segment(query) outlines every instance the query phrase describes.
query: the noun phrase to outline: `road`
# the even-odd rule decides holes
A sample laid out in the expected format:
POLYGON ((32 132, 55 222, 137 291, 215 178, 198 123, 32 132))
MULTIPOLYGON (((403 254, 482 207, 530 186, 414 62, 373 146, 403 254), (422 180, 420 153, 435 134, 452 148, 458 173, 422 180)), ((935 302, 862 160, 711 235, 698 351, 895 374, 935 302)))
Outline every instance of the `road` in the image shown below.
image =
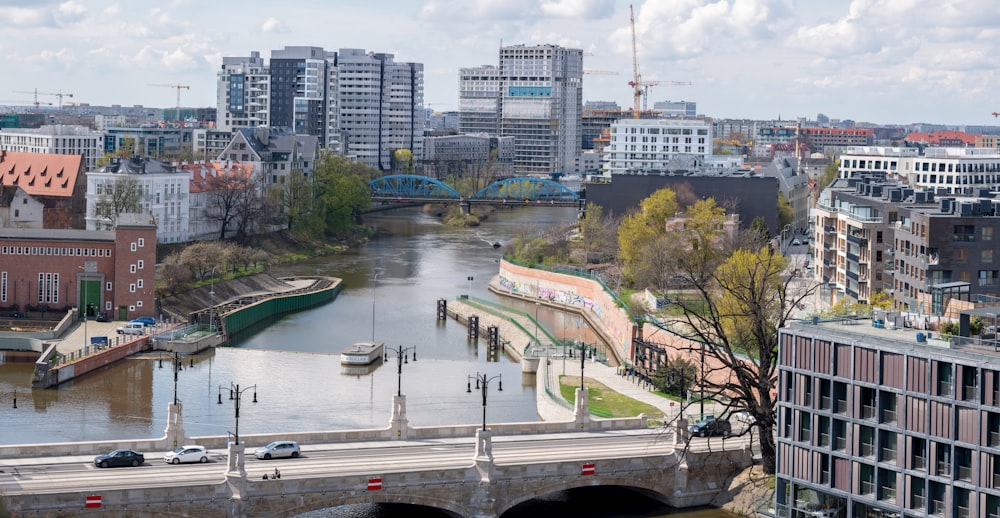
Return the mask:
MULTIPOLYGON (((146 453, 146 463, 139 467, 97 468, 90 456, 0 459, 0 493, 9 496, 70 491, 129 489, 158 486, 220 483, 227 467, 225 451, 209 450, 210 462, 203 464, 167 465, 161 452, 146 453)), ((387 472, 397 472, 460 469, 472 466, 475 444, 473 438, 415 441, 383 441, 311 445, 303 447, 302 456, 295 459, 256 460, 252 455, 253 447, 248 447, 247 474, 249 480, 261 479, 263 474, 279 469, 283 479, 358 475, 365 476, 387 472)), ((671 454, 674 450, 673 436, 657 429, 495 437, 493 441, 494 462, 498 465, 575 461, 591 462, 607 459, 671 454)), ((724 439, 692 439, 691 448, 697 450, 722 447, 724 439)), ((733 438, 724 441, 742 444, 747 439, 733 438)))

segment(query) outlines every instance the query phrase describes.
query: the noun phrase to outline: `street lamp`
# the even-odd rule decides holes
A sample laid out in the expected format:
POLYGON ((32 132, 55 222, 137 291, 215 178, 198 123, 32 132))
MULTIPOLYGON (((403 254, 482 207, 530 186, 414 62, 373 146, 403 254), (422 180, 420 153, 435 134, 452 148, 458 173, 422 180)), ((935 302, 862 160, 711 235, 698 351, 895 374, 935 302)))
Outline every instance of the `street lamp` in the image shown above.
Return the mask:
MULTIPOLYGON (((236 445, 239 445, 239 422, 242 393, 253 388, 253 403, 257 403, 256 385, 242 388, 241 390, 239 384, 234 385, 231 381, 229 388, 230 394, 229 399, 234 401, 235 415, 235 430, 234 437, 236 445)), ((219 384, 218 404, 222 406, 222 400, 221 391, 224 387, 219 384)))
MULTIPOLYGON (((477 372, 475 376, 476 382, 475 388, 481 391, 483 414, 483 425, 482 430, 486 432, 486 411, 487 403, 488 383, 495 379, 498 380, 498 391, 502 391, 502 373, 492 377, 487 377, 487 374, 481 374, 477 372)), ((467 393, 472 393, 472 388, 471 383, 472 375, 468 375, 467 384, 467 393)))
POLYGON ((394 350, 390 349, 385 352, 385 361, 388 361, 389 351, 393 351, 397 353, 397 362, 398 368, 397 372, 398 376, 398 388, 397 395, 401 397, 402 396, 401 387, 401 381, 402 367, 403 363, 409 363, 405 352, 412 350, 412 359, 415 363, 417 360, 415 352, 415 346, 407 347, 405 348, 401 345, 394 350))
POLYGON ((373 343, 375 339, 375 328, 376 306, 376 286, 378 274, 378 270, 376 270, 373 277, 372 292, 372 337, 371 339, 373 343))
POLYGON ((210 284, 210 298, 211 296, 210 314, 209 331, 215 331, 214 314, 214 294, 215 296, 214 287, 214 283, 215 273, 217 266, 213 266, 212 270, 212 274, 210 284))
POLYGON ((701 342, 700 356, 701 364, 701 371, 700 394, 700 408, 701 418, 705 419, 704 402, 705 368, 705 343, 701 342))
POLYGON ((587 345, 583 342, 579 342, 581 343, 580 357, 581 361, 581 384, 580 386, 581 390, 585 390, 584 381, 584 371, 586 355, 584 349, 587 345))

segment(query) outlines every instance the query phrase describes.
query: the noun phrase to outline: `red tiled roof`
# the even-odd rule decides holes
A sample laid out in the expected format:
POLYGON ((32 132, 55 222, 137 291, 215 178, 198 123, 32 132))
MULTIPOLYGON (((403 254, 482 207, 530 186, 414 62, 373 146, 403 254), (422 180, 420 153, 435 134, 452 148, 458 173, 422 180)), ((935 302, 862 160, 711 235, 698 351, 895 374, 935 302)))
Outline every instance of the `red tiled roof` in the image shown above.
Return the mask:
POLYGON ((211 189, 210 179, 216 176, 237 175, 249 177, 253 172, 253 164, 232 162, 228 161, 216 161, 202 164, 187 164, 179 166, 179 169, 191 172, 192 176, 189 187, 189 193, 197 193, 207 191, 211 189))
POLYGON ((911 142, 934 144, 961 142, 964 146, 975 146, 977 134, 971 134, 958 131, 942 130, 940 131, 934 131, 927 133, 919 133, 915 132, 907 135, 904 140, 911 142))
POLYGON ((44 196, 71 197, 83 163, 82 155, 73 155, 0 151, 0 185, 15 185, 20 187, 30 196, 44 196))

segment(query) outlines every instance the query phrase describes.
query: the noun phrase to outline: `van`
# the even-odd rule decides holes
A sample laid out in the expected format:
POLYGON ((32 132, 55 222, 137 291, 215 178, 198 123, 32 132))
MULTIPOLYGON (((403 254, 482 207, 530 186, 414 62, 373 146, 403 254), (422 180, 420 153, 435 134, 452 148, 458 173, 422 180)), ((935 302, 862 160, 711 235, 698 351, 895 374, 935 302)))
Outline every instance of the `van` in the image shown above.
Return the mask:
POLYGON ((116 330, 118 334, 135 335, 140 335, 145 334, 145 330, 146 326, 141 322, 130 322, 126 324, 117 328, 116 330))

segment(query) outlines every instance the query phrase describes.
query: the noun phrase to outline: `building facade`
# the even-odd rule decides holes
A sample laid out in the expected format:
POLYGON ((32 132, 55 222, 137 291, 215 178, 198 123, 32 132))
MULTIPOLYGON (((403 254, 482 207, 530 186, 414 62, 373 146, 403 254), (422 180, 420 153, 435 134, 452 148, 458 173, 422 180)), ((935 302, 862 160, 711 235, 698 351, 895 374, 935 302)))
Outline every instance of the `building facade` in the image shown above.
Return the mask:
POLYGON ((605 174, 615 175, 642 172, 653 172, 677 169, 697 169, 706 165, 711 160, 713 151, 710 122, 703 120, 671 119, 621 119, 611 125, 610 138, 610 145, 604 150, 605 174))
POLYGON ((82 155, 26 152, 12 152, 0 150, 0 226, 11 227, 59 229, 84 229, 86 188, 84 180, 84 165, 82 155))
POLYGON ((485 65, 477 67, 460 68, 459 89, 459 125, 458 129, 460 133, 479 133, 493 135, 499 134, 500 94, 500 72, 498 67, 493 65, 485 65))
POLYGON ((515 172, 519 175, 543 174, 548 175, 572 170, 577 154, 581 151, 582 113, 583 53, 581 49, 570 49, 555 45, 543 45, 533 46, 518 45, 501 47, 499 67, 500 83, 500 135, 515 137, 515 172))
POLYGON ((13 128, 0 130, 0 150, 30 153, 42 153, 76 155, 82 156, 85 170, 95 169, 96 160, 104 155, 104 133, 82 126, 48 125, 37 128, 13 128))
POLYGON ((190 173, 175 166, 152 159, 143 159, 138 157, 128 160, 114 158, 108 165, 87 174, 87 201, 86 220, 87 230, 109 230, 118 227, 117 214, 100 215, 97 206, 101 203, 118 205, 119 210, 131 204, 115 202, 115 184, 128 179, 135 182, 137 190, 133 200, 137 205, 138 212, 150 218, 156 226, 155 241, 164 244, 190 241, 189 218, 189 199, 190 173))
POLYGON ((441 180, 451 177, 477 177, 490 182, 499 179, 513 176, 514 142, 513 137, 498 137, 487 134, 461 134, 438 137, 425 137, 423 150, 424 154, 420 162, 424 175, 441 180))
POLYGON ((76 306, 81 311, 87 308, 91 317, 104 310, 120 321, 155 314, 155 294, 156 228, 145 217, 122 217, 115 231, 0 229, 0 305, 10 307, 16 304, 22 309, 32 306, 47 306, 53 310, 76 306))
POLYGON ((217 130, 224 132, 231 132, 237 129, 270 125, 270 94, 271 90, 269 69, 258 51, 252 51, 248 57, 224 57, 217 79, 217 130))
POLYGON ((1000 190, 1000 150, 993 148, 953 148, 925 148, 923 155, 911 157, 902 162, 900 173, 911 187, 930 189, 939 192, 942 188, 950 194, 970 194, 979 188, 984 187, 994 191, 1000 190))
POLYGON ((1000 370, 991 363, 998 357, 992 347, 958 346, 909 329, 893 330, 874 327, 871 319, 848 327, 839 323, 793 324, 779 331, 777 429, 776 516, 837 518, 942 516, 958 518, 1000 518, 1000 370))

